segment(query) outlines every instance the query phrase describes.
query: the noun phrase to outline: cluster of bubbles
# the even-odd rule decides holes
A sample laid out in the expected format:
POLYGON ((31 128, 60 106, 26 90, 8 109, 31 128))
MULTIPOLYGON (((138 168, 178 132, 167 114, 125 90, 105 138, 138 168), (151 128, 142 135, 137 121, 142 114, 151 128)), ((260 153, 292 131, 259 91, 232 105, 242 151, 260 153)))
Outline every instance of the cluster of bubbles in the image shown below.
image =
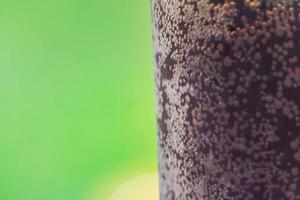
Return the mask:
POLYGON ((158 112, 160 180, 161 200, 300 200, 300 89, 300 0, 295 0, 152 0, 152 8, 156 65, 155 69, 158 112))

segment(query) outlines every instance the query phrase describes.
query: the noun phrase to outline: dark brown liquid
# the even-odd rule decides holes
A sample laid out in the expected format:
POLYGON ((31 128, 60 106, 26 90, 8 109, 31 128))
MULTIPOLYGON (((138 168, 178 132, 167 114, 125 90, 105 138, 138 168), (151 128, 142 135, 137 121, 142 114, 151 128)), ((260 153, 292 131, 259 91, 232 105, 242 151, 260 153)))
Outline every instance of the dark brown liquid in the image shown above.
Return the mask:
POLYGON ((224 0, 153 0, 152 5, 156 67, 155 67, 158 109, 157 114, 159 130, 159 155, 161 200, 300 200, 300 4, 300 0, 224 0))

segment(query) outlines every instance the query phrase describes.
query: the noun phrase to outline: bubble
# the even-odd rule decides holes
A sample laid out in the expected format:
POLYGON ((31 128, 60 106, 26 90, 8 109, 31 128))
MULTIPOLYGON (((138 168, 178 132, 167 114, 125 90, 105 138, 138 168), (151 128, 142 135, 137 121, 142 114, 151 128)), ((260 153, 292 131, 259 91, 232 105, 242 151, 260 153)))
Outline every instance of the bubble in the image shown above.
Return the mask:
POLYGON ((216 50, 219 54, 224 56, 225 55, 229 52, 229 46, 223 42, 220 42, 216 43, 216 47, 215 45, 216 50))
POLYGON ((290 80, 289 78, 284 81, 284 86, 288 87, 288 88, 292 87, 293 83, 291 79, 290 80))
POLYGON ((261 59, 261 53, 260 52, 256 52, 254 55, 254 59, 258 61, 259 60, 261 59))
POLYGON ((261 190, 260 186, 256 186, 255 185, 254 190, 258 192, 259 191, 261 190))
POLYGON ((296 161, 300 161, 300 151, 296 153, 295 152, 294 157, 296 161))
POLYGON ((189 158, 187 162, 187 166, 189 167, 193 167, 194 166, 194 162, 193 159, 189 158))
POLYGON ((261 0, 245 0, 245 5, 251 8, 252 9, 257 9, 261 4, 261 0))
POLYGON ((275 34, 280 37, 284 35, 285 31, 285 28, 281 26, 277 27, 275 30, 275 34))
POLYGON ((236 88, 236 92, 240 94, 243 93, 243 87, 240 85, 236 88))
POLYGON ((224 65, 227 66, 231 66, 232 64, 232 59, 228 56, 227 55, 224 59, 224 65))
POLYGON ((299 173, 299 169, 296 167, 295 167, 291 169, 291 172, 293 176, 297 176, 299 173))
POLYGON ((285 196, 288 198, 290 198, 295 194, 291 191, 285 191, 285 196))
POLYGON ((290 185, 290 189, 294 191, 297 189, 297 185, 294 183, 290 185))

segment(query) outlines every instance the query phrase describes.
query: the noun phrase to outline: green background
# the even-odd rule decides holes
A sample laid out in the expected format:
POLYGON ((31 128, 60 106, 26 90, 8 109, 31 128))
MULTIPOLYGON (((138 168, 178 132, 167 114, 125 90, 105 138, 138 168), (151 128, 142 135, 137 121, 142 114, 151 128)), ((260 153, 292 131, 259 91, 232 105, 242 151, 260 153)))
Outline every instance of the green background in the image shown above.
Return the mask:
POLYGON ((105 195, 123 178, 137 175, 141 172, 156 172, 156 141, 155 108, 150 7, 150 1, 133 0, 119 1, 89 0, 26 0, 0 0, 0 172, 0 200, 87 200, 92 190, 100 190, 98 199, 106 199, 105 195))

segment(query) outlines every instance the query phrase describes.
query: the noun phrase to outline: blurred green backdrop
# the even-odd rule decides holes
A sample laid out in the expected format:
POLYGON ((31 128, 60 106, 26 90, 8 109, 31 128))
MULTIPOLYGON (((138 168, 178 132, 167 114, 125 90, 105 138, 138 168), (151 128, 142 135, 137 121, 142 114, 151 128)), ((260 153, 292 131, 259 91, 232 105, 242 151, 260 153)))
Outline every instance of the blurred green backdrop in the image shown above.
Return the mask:
POLYGON ((150 8, 150 1, 132 0, 121 1, 87 0, 46 0, 42 1, 32 0, 0 0, 0 153, 0 200, 85 200, 92 196, 98 195, 98 199, 106 199, 105 193, 111 191, 122 180, 140 173, 156 171, 156 142, 155 109, 150 8))

